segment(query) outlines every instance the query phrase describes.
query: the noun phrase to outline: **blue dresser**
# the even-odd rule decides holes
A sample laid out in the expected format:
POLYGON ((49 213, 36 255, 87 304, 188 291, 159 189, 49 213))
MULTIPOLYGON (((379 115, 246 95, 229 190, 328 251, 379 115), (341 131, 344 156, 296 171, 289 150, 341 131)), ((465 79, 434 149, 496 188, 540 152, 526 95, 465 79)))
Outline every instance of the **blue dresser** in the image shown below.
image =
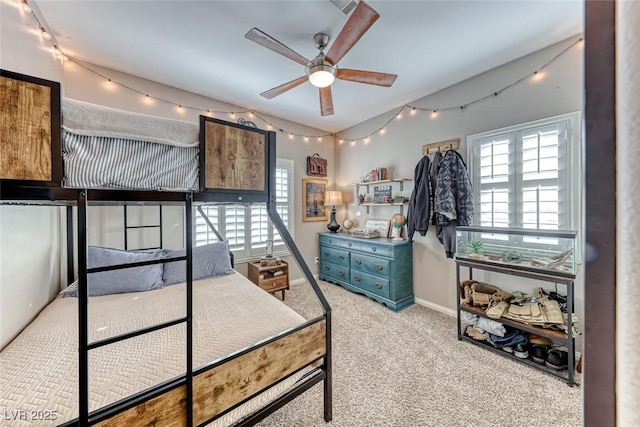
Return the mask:
POLYGON ((319 233, 320 267, 319 279, 338 284, 351 291, 363 294, 383 304, 396 312, 414 303, 413 286, 412 243, 406 240, 400 241, 384 238, 367 239, 352 237, 339 233, 319 233))

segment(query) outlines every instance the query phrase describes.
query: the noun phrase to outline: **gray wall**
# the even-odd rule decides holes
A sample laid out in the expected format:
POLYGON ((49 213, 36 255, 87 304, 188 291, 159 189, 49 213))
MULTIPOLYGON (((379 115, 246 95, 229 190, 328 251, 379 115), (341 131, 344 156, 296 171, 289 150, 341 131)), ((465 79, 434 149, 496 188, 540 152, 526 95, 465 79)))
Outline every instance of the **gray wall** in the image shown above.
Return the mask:
MULTIPOLYGON (((415 165, 421 157, 421 145, 456 138, 460 138, 461 146, 459 151, 466 159, 466 136, 473 134, 570 112, 581 111, 583 103, 583 53, 581 45, 577 45, 548 66, 540 79, 529 79, 495 97, 461 110, 445 111, 432 118, 430 112, 423 111, 412 115, 406 108, 400 120, 394 120, 386 126, 384 135, 374 134, 367 143, 359 139, 352 144, 350 140, 362 137, 381 127, 397 110, 391 111, 340 133, 344 143, 337 143, 337 157, 336 184, 352 197, 353 191, 351 184, 376 166, 388 166, 393 168, 395 176, 413 177, 415 165)), ((409 104, 434 108, 462 105, 490 94, 533 72, 576 40, 578 36, 542 50, 423 98, 408 102, 409 104)), ((414 237, 414 290, 416 299, 449 313, 455 309, 455 265, 452 259, 447 259, 432 227, 424 238, 418 234, 414 237)), ((390 218, 397 208, 387 207, 375 207, 369 216, 379 218, 390 218)), ((579 276, 576 286, 577 315, 582 318, 583 280, 579 276)), ((341 211, 341 217, 354 218, 362 224, 367 215, 355 218, 352 205, 341 211)), ((496 278, 497 284, 509 287, 509 278, 496 278)), ((409 196, 413 186, 413 182, 405 185, 405 193, 409 196)))

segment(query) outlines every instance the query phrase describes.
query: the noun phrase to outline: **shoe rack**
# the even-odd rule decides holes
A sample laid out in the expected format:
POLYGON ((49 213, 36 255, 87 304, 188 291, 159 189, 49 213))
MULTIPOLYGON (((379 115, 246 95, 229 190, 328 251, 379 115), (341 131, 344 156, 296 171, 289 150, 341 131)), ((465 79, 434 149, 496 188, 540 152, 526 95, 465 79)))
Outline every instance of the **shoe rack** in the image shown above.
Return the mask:
POLYGON ((496 265, 465 259, 456 258, 457 326, 458 340, 463 340, 480 346, 488 350, 538 369, 565 380, 569 386, 574 386, 575 358, 575 340, 572 333, 573 324, 574 296, 574 284, 575 276, 563 274, 555 275, 551 272, 542 272, 538 269, 512 268, 502 265, 496 265), (460 270, 468 270, 467 279, 473 279, 473 270, 481 270, 514 276, 518 276, 545 282, 550 282, 566 287, 567 305, 567 328, 568 334, 563 332, 526 324, 502 317, 497 321, 507 326, 551 339, 555 345, 561 345, 567 348, 568 356, 567 369, 559 370, 553 369, 527 358, 520 358, 499 348, 494 347, 486 341, 478 341, 464 334, 461 328, 461 310, 487 318, 484 308, 464 303, 460 303, 461 299, 460 285, 462 279, 460 270))

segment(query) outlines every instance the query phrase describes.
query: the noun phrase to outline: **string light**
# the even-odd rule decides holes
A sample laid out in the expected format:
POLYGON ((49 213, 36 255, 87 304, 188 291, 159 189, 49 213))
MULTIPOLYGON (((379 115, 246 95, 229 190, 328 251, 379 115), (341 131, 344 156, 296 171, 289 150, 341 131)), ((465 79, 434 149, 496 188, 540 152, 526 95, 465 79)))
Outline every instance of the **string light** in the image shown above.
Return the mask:
POLYGON ((42 38, 48 41, 52 40, 52 36, 41 26, 40 27, 40 34, 42 38))
MULTIPOLYGON (((546 74, 542 70, 571 49, 577 45, 582 48, 585 40, 581 37, 565 48, 544 64, 532 73, 527 75, 512 83, 488 95, 461 105, 443 108, 426 108, 409 105, 404 105, 379 128, 380 135, 384 134, 386 130, 385 128, 394 118, 401 121, 403 108, 410 108, 410 115, 414 115, 420 110, 432 111, 431 117, 436 118, 440 111, 452 111, 454 110, 463 111, 472 105, 478 103, 487 99, 496 97, 503 92, 519 84, 529 78, 535 81, 541 80, 546 74)), ((30 13, 37 23, 42 38, 49 41, 52 45, 52 52, 64 61, 69 59, 67 55, 60 49, 51 33, 47 32, 46 30, 34 13, 26 0, 21 0, 21 7, 25 13, 30 13)), ((119 82, 115 82, 105 76, 72 58, 71 61, 90 72, 106 79, 107 87, 112 88, 114 83, 127 89, 134 92, 145 95, 145 99, 152 101, 151 97, 143 92, 119 82)), ((256 116, 267 124, 267 129, 271 130, 273 126, 264 118, 252 111, 243 111, 251 118, 256 116)), ((356 140, 361 139, 366 143, 369 141, 370 132, 367 136, 350 140, 352 146, 356 144, 356 140)), ((159 101, 175 105, 177 103, 158 97, 152 97, 159 101)), ((226 111, 234 120, 236 116, 235 112, 230 112, 226 111)), ((289 131, 288 135, 290 139, 294 139, 294 133, 289 131)), ((184 109, 180 103, 177 108, 182 113, 184 109)), ((322 141, 322 135, 317 135, 318 141, 322 141)), ((338 143, 342 144, 344 140, 341 136, 338 143)), ((206 110, 208 115, 212 114, 212 110, 206 110)), ((186 107, 197 110, 201 109, 197 107, 186 107)), ((304 140, 308 141, 308 135, 304 135, 304 140)), ((225 113, 225 111, 217 111, 217 113, 225 113)), ((287 131, 279 129, 286 134, 287 131)), ((333 136, 333 134, 325 134, 329 136, 333 136)))

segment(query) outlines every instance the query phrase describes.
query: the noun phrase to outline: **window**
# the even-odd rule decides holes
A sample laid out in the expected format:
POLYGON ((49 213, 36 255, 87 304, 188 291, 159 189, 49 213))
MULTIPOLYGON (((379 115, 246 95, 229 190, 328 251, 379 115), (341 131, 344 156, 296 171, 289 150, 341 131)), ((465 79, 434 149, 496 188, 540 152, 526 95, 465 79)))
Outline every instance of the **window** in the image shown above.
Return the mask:
POLYGON ((580 127, 580 113, 578 112, 469 136, 467 140, 469 167, 476 202, 474 224, 482 226, 556 230, 560 229, 579 230, 581 168, 579 158, 581 148, 580 127))
MULTIPOLYGON (((228 240, 230 248, 239 261, 265 255, 267 240, 273 240, 273 249, 275 254, 283 255, 287 254, 287 249, 282 238, 269 219, 265 203, 247 205, 236 204, 226 205, 210 205, 202 207, 208 219, 224 239, 228 240)), ((293 225, 291 219, 293 215, 293 171, 294 161, 285 159, 277 159, 275 172, 276 202, 276 209, 290 233, 293 235, 293 225)), ((218 241, 217 237, 204 218, 196 210, 195 225, 195 245, 199 246, 218 241)))

